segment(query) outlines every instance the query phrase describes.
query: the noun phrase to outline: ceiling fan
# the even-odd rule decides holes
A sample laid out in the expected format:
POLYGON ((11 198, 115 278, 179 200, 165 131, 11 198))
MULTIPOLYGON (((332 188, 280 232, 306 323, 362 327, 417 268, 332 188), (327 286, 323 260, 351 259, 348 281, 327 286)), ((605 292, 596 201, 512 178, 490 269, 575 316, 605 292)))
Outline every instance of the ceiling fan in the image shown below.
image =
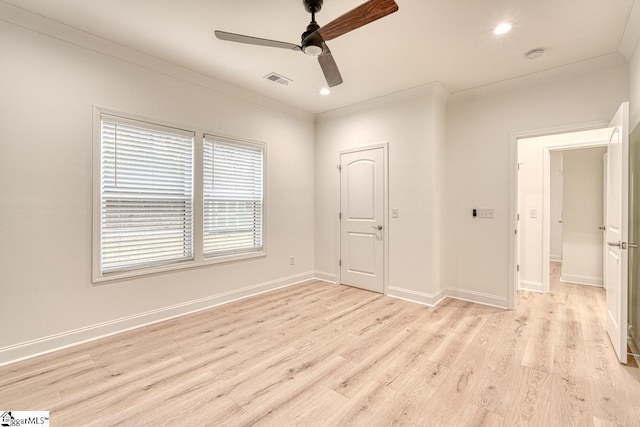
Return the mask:
POLYGON ((218 39, 241 43, 301 51, 308 55, 317 56, 320 65, 329 87, 337 86, 343 82, 340 72, 326 42, 397 11, 398 7, 394 0, 371 0, 344 14, 323 27, 319 26, 315 20, 315 13, 320 11, 324 0, 303 0, 304 7, 311 15, 311 21, 302 35, 300 45, 284 42, 248 36, 216 30, 215 34, 218 39))

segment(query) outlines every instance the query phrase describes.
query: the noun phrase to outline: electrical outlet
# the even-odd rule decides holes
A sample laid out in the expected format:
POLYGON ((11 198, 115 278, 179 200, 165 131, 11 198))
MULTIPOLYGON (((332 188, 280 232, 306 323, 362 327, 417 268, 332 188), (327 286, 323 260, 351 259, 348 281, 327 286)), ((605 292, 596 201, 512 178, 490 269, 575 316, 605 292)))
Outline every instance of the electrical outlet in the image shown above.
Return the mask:
POLYGON ((290 256, 290 265, 295 265, 295 258, 294 256, 290 256))
POLYGON ((492 208, 478 208, 477 211, 477 217, 480 218, 490 218, 490 219, 494 218, 494 209, 492 208))
POLYGON ((398 218, 399 216, 399 208, 395 207, 397 208, 392 208, 392 218, 398 218))

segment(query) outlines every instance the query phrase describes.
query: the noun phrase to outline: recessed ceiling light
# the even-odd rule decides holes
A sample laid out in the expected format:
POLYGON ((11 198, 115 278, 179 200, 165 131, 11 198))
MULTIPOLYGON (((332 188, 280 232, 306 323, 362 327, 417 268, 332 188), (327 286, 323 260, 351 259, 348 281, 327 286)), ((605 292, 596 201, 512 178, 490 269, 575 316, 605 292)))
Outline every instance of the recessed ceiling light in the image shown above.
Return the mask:
POLYGON ((321 90, 320 88, 320 94, 324 96, 328 96, 331 92, 329 88, 325 87, 324 86, 321 90))
POLYGON ((501 35, 506 33, 510 31, 512 27, 512 24, 506 22, 498 24, 494 29, 493 32, 497 35, 501 35))

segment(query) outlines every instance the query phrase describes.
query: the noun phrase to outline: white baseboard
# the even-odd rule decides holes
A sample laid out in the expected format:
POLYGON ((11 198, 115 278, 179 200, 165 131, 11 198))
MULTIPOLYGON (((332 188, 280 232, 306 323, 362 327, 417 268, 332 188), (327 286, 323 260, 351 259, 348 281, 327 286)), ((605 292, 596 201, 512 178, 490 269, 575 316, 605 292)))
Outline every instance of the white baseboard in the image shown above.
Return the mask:
POLYGON ((249 286, 243 288, 169 306, 117 319, 64 332, 20 343, 0 348, 0 366, 54 351, 141 327, 204 310, 223 304, 311 280, 315 276, 313 272, 308 272, 249 286))
POLYGON ((389 286, 387 292, 387 296, 404 300, 432 307, 436 306, 441 301, 446 297, 445 293, 441 291, 435 294, 429 294, 417 291, 397 287, 389 286))
POLYGON ((603 287, 603 279, 599 278, 584 276, 561 275, 560 280, 562 282, 574 283, 583 285, 603 287))
POLYGON ((536 292, 543 293, 543 285, 541 282, 537 282, 524 280, 520 280, 519 286, 518 290, 531 291, 536 292))
POLYGON ((562 256, 560 255, 550 255, 550 261, 553 262, 562 262, 562 256))
POLYGON ((452 298, 489 306, 500 308, 508 309, 508 302, 506 297, 503 297, 480 292, 457 288, 452 288, 450 287, 446 289, 446 295, 452 298))
POLYGON ((489 294, 450 287, 442 290, 435 294, 429 294, 412 290, 390 286, 387 292, 387 296, 396 298, 432 307, 434 307, 444 299, 448 297, 484 305, 501 308, 508 309, 508 302, 506 298, 489 294))
POLYGON ((337 281, 337 276, 336 274, 319 271, 315 270, 317 271, 314 271, 314 279, 315 277, 318 281, 319 280, 331 283, 336 283, 337 281))

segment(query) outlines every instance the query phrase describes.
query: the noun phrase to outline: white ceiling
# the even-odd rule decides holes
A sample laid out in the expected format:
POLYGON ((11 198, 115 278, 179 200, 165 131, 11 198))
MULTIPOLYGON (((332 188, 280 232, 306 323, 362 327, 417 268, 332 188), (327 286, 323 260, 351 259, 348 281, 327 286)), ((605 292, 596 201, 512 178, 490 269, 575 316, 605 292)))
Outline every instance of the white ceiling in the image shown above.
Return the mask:
MULTIPOLYGON (((612 53, 618 51, 635 0, 397 0, 399 12, 328 42, 345 82, 334 88, 330 96, 322 97, 317 92, 326 83, 316 59, 294 51, 226 42, 216 39, 212 33, 216 29, 298 44, 310 17, 299 0, 1 0, 7 3, 70 26, 313 113, 321 112, 436 81, 442 82, 451 93, 612 53), (294 80, 287 86, 282 86, 262 78, 272 71, 294 80), (493 35, 492 28, 501 21, 513 22, 512 32, 502 36, 493 35), (545 48, 546 54, 537 60, 525 59, 525 52, 535 48, 545 48)), ((360 4, 365 0, 325 0, 323 8, 315 17, 321 26, 360 4)))

